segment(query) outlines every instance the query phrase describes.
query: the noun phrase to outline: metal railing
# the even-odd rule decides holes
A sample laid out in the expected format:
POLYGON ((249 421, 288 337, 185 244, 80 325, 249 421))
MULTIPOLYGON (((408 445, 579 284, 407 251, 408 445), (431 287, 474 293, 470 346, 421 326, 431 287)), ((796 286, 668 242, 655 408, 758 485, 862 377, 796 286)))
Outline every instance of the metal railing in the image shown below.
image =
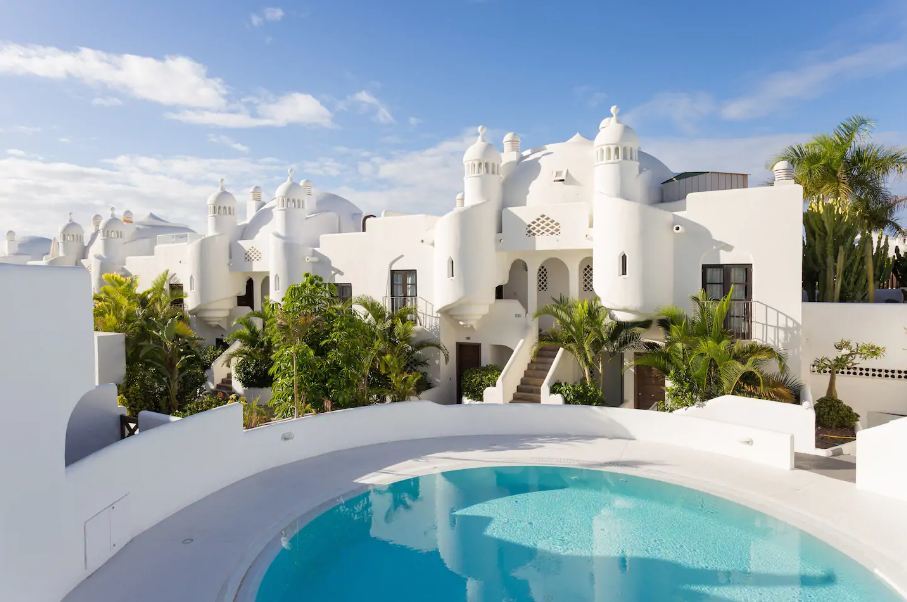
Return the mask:
POLYGON ((403 296, 386 296, 384 299, 384 305, 390 311, 395 312, 405 307, 413 308, 413 316, 417 324, 436 335, 438 335, 440 330, 439 317, 435 311, 432 303, 421 297, 403 296))

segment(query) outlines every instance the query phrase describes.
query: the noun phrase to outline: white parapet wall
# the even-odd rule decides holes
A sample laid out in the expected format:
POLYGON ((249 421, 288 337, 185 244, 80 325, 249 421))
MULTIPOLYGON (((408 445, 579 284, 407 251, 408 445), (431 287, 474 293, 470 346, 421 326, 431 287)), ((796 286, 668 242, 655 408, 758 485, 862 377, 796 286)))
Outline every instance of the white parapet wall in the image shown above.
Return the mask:
POLYGON ((857 459, 857 478, 856 483, 858 488, 903 500, 907 500, 907 435, 907 418, 901 418, 882 425, 862 430, 857 433, 856 451, 857 459))
POLYGON ((125 335, 121 333, 103 332, 94 332, 96 364, 96 384, 103 384, 110 383, 121 384, 125 375, 126 360, 125 355, 125 335))
POLYGON ((678 410, 674 413, 722 422, 787 433, 792 434, 795 452, 811 453, 815 451, 815 411, 807 405, 792 404, 774 401, 727 395, 710 400, 701 406, 695 406, 678 410))
POLYGON ((842 373, 837 379, 838 396, 860 415, 861 426, 869 426, 868 414, 873 411, 907 415, 907 304, 881 303, 803 303, 802 371, 804 382, 808 383, 815 399, 822 397, 827 389, 828 375, 811 373, 810 367, 815 357, 835 355, 834 343, 841 339, 848 339, 859 342, 870 342, 884 346, 887 352, 882 359, 863 362, 855 375, 842 373))

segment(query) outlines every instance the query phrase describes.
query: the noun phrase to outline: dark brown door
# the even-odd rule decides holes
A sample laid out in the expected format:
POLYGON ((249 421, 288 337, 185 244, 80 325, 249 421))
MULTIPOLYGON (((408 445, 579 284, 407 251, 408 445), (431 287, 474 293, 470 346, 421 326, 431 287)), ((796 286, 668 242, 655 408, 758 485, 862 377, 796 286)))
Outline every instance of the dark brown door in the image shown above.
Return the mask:
POLYGON ((663 374, 654 368, 647 366, 635 365, 634 390, 635 398, 634 407, 637 409, 649 409, 659 401, 664 401, 665 397, 665 378, 663 374))
POLYGON ((462 377, 464 372, 468 369, 481 366, 481 345, 478 343, 457 343, 456 348, 456 388, 457 392, 456 403, 462 403, 462 377))

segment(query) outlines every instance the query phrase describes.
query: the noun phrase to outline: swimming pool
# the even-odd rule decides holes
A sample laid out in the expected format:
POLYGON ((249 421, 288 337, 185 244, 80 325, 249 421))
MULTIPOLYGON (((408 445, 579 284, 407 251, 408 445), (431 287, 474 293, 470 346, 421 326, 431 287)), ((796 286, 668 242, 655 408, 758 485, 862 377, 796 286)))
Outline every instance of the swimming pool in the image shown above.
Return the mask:
POLYGON ((787 600, 884 601, 902 599, 863 566, 818 539, 786 523, 722 498, 655 480, 604 471, 562 467, 525 466, 465 469, 408 479, 369 490, 341 502, 307 521, 288 526, 249 572, 237 599, 263 602, 365 600, 388 601, 448 601, 729 600, 787 600))

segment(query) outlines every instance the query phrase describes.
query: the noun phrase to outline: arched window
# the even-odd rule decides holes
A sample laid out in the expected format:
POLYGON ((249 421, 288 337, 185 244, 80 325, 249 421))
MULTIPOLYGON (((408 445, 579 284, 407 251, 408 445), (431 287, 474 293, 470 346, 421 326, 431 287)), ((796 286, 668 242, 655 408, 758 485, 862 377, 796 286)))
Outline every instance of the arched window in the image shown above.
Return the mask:
POLYGON ((585 265, 582 271, 581 279, 582 287, 582 291, 586 292, 590 292, 594 290, 593 285, 593 265, 590 263, 585 265))
POLYGON ((620 160, 620 147, 615 147, 614 152, 614 159, 616 160, 620 160))
POLYGON ((605 150, 605 160, 611 161, 611 148, 609 147, 608 146, 605 150))
POLYGON ((619 259, 619 275, 623 277, 628 275, 628 258, 626 253, 621 253, 619 259))
POLYGON ((195 284, 194 275, 190 275, 190 291, 194 291, 195 289, 195 284))
POLYGON ((449 257, 447 263, 447 274, 448 278, 454 278, 454 262, 452 258, 453 257, 449 257))
POLYGON ((274 290, 280 290, 280 280, 279 275, 275 275, 274 282, 274 290))

